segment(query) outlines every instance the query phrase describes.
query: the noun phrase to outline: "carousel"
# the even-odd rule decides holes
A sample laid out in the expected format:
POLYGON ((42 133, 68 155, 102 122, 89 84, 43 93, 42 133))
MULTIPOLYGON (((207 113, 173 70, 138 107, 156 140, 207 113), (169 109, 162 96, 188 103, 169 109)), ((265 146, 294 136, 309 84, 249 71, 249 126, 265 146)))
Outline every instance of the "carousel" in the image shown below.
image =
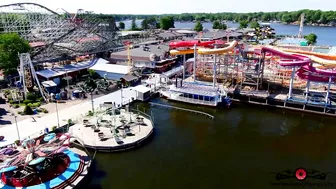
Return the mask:
POLYGON ((55 133, 51 133, 34 139, 27 139, 21 142, 21 146, 12 149, 12 147, 1 149, 0 154, 0 174, 1 178, 0 183, 0 188, 6 189, 21 188, 31 189, 40 188, 53 188, 57 189, 66 188, 74 188, 73 182, 78 183, 83 177, 82 172, 87 171, 91 161, 85 160, 83 157, 88 154, 83 151, 85 153, 78 153, 78 149, 74 150, 69 146, 73 138, 68 134, 64 134, 56 135, 55 133))

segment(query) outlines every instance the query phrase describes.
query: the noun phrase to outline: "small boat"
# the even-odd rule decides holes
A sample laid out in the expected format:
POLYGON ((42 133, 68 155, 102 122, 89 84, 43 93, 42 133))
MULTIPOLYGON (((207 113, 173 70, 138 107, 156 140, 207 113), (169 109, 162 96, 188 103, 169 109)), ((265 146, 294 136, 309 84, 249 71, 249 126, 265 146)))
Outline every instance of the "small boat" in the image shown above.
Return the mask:
POLYGON ((176 85, 170 85, 168 89, 164 89, 160 91, 161 96, 170 100, 183 102, 193 104, 209 106, 215 107, 218 106, 223 106, 230 107, 231 105, 231 101, 224 89, 219 87, 201 84, 196 83, 192 83, 186 82, 182 84, 182 80, 180 85, 178 85, 176 81, 176 85))

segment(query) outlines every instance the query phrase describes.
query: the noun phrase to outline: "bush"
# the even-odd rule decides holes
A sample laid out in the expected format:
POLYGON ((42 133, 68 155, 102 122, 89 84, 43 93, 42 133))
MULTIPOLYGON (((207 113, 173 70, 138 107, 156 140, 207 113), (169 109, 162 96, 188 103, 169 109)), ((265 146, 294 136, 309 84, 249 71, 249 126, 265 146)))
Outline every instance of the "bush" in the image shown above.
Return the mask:
POLYGON ((26 105, 30 104, 31 103, 33 102, 30 100, 25 100, 22 102, 26 105))
POLYGON ((88 116, 93 116, 93 112, 91 110, 89 111, 88 112, 88 116))
POLYGON ((57 128, 57 126, 53 126, 52 129, 52 131, 55 131, 57 128))
POLYGON ((33 108, 35 108, 41 106, 41 103, 39 102, 35 102, 37 103, 32 103, 26 104, 29 106, 33 108))
POLYGON ((21 107, 17 104, 15 104, 14 103, 13 108, 16 108, 14 109, 21 107))
POLYGON ((4 95, 6 95, 6 96, 10 94, 10 90, 4 90, 4 95))
POLYGON ((39 103, 40 102, 44 102, 44 98, 43 97, 39 97, 41 98, 38 98, 39 103))
POLYGON ((34 102, 36 101, 38 97, 37 96, 36 94, 32 93, 27 93, 27 98, 26 99, 31 101, 34 102))
POLYGON ((44 109, 41 111, 44 113, 48 113, 48 110, 44 109))
POLYGON ((18 146, 20 146, 20 140, 16 140, 14 143, 18 146))
POLYGON ((34 113, 31 107, 27 105, 26 105, 23 112, 25 115, 33 115, 34 113))

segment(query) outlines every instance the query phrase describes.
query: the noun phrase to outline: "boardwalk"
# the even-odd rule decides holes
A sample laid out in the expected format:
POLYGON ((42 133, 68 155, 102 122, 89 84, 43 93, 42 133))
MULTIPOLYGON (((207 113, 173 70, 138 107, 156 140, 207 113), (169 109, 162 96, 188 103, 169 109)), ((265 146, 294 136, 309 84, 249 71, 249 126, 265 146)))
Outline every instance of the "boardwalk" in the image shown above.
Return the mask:
POLYGON ((170 108, 180 110, 189 112, 198 114, 206 116, 211 119, 214 119, 214 116, 210 114, 203 112, 195 110, 183 108, 179 107, 173 106, 162 104, 150 102, 150 105, 162 107, 166 108, 170 108))
MULTIPOLYGON (((20 135, 20 139, 26 138, 26 137, 34 135, 41 132, 46 128, 52 129, 52 127, 58 125, 57 120, 57 112, 48 114, 40 118, 35 118, 35 123, 32 119, 28 119, 18 122, 18 126, 20 135)), ((94 99, 94 108, 98 108, 101 103, 106 102, 114 102, 118 105, 121 104, 121 96, 123 96, 123 104, 126 104, 132 101, 132 97, 136 100, 136 92, 131 88, 127 88, 125 89, 116 91, 107 95, 94 99)), ((58 112, 59 116, 59 121, 61 126, 67 124, 67 120, 72 119, 78 116, 87 114, 92 108, 91 101, 86 102, 63 109, 58 112)), ((18 139, 15 123, 10 125, 0 128, 0 135, 5 136, 5 140, 0 142, 0 147, 8 145, 14 143, 14 141, 18 139)))

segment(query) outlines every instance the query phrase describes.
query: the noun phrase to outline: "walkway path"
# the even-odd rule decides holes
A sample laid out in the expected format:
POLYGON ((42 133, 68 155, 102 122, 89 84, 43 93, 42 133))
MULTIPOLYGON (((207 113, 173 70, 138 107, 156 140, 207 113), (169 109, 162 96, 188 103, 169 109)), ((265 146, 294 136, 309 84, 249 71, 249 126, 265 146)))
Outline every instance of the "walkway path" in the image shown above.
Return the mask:
MULTIPOLYGON (((22 139, 38 133, 46 128, 52 129, 52 127, 57 125, 57 112, 48 114, 40 118, 35 118, 36 122, 31 119, 26 119, 22 121, 18 122, 18 126, 21 140, 22 139)), ((123 97, 123 104, 127 104, 132 101, 132 97, 136 100, 136 91, 132 90, 132 88, 128 88, 116 91, 107 95, 94 99, 94 107, 97 108, 104 102, 114 102, 118 105, 121 104, 121 94, 123 97)), ((92 109, 91 100, 83 103, 72 106, 68 108, 63 109, 58 112, 60 125, 64 125, 67 124, 67 120, 72 119, 82 114, 84 115, 88 113, 88 111, 92 109)), ((0 142, 0 147, 14 143, 14 141, 18 139, 15 123, 1 128, 0 129, 0 135, 5 136, 5 140, 0 142)))

